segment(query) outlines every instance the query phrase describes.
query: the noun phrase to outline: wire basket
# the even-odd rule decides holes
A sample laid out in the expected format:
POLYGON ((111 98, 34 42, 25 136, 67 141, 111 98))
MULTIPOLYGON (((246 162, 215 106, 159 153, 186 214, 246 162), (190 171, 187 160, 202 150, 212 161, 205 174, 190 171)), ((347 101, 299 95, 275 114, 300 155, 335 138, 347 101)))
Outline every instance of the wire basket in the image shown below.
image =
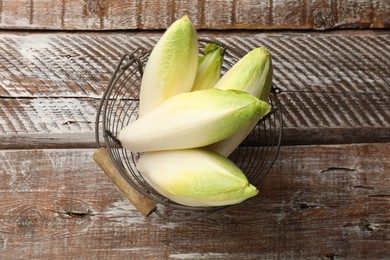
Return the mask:
MULTIPOLYGON (((141 154, 128 151, 122 147, 117 137, 120 130, 138 118, 140 86, 144 68, 151 51, 139 48, 133 52, 123 56, 114 72, 107 88, 103 95, 97 114, 96 127, 96 140, 98 148, 105 147, 120 174, 135 190, 157 203, 158 207, 154 212, 165 218, 179 220, 202 216, 226 208, 226 206, 214 207, 195 207, 185 206, 171 201, 154 190, 143 178, 135 167, 141 154)), ((261 119, 254 129, 233 153, 229 157, 246 175, 252 185, 257 186, 270 170, 277 157, 281 142, 283 121, 282 112, 278 97, 280 90, 273 87, 270 96, 269 101, 272 107, 271 112, 261 119)), ((221 71, 222 75, 228 71, 244 54, 215 40, 199 39, 199 47, 201 52, 208 43, 215 43, 222 47, 224 58, 221 71)))

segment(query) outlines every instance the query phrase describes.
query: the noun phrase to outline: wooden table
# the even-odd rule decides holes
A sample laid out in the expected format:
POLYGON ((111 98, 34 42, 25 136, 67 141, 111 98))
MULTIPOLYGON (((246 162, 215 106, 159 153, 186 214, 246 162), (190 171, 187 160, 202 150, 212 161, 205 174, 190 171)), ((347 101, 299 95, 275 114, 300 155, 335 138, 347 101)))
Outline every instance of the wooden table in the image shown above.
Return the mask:
MULTIPOLYGON (((259 186, 260 195, 236 206, 201 219, 172 222, 153 214, 146 218, 129 202, 91 158, 96 150, 95 135, 95 117, 102 94, 121 55, 140 47, 150 48, 159 38, 161 31, 41 31, 3 30, 0 34, 0 259, 389 259, 390 252, 390 32, 386 30, 360 30, 311 31, 200 31, 200 37, 216 39, 230 46, 247 51, 257 46, 265 46, 271 50, 274 63, 274 84, 283 91, 279 96, 284 112, 284 133, 279 156, 270 172, 259 186)), ((38 15, 26 26, 12 23, 10 18, 21 14, 3 15, 2 23, 17 29, 29 29, 41 26, 51 29, 67 27, 64 8, 61 25, 39 24, 38 15)), ((86 20, 79 21, 74 14, 75 27, 88 30, 86 20)), ((214 28, 205 15, 197 21, 205 27, 214 28)), ((216 29, 225 28, 222 17, 216 29)), ((309 27, 308 23, 300 23, 302 29, 309 27)), ((100 23, 109 24, 107 20, 97 19, 100 23)), ((92 8, 89 4, 84 11, 89 12, 92 8)))

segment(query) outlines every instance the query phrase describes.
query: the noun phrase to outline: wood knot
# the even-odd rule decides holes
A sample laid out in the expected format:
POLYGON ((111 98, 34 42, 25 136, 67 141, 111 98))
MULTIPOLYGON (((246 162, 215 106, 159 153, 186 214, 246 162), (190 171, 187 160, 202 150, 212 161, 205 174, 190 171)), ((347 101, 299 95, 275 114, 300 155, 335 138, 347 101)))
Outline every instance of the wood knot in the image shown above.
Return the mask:
POLYGON ((358 224, 359 229, 362 231, 366 231, 370 232, 374 231, 374 229, 368 221, 364 219, 362 219, 358 224))
POLYGON ((7 245, 7 241, 8 241, 7 237, 5 235, 1 235, 0 238, 0 250, 2 250, 6 249, 7 245))
POLYGON ((109 5, 110 1, 106 0, 84 0, 83 11, 83 15, 87 17, 92 16, 97 16, 101 18, 102 18, 107 15, 109 9, 109 5))
POLYGON ((30 208, 26 208, 23 212, 20 212, 20 213, 15 222, 16 222, 16 226, 22 229, 28 230, 32 230, 34 226, 36 226, 40 225, 46 221, 45 217, 43 213, 37 209, 32 207, 28 207, 30 208))
POLYGON ((326 30, 332 28, 335 24, 335 20, 332 14, 331 13, 320 10, 314 15, 314 28, 317 30, 326 30))
POLYGON ((89 205, 83 202, 74 200, 66 200, 61 202, 61 207, 56 210, 57 213, 67 217, 74 218, 88 218, 95 215, 92 210, 91 210, 89 205))

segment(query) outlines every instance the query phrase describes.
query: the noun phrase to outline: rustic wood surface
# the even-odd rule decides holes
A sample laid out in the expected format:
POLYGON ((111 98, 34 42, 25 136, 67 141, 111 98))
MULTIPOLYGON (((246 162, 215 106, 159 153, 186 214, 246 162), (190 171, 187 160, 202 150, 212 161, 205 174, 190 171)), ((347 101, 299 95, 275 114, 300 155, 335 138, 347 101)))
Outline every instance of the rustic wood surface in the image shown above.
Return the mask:
POLYGON ((260 195, 242 204, 214 214, 203 219, 180 222, 167 221, 154 214, 145 219, 123 196, 95 163, 92 158, 95 149, 0 150, 0 255, 2 259, 386 259, 390 254, 390 160, 390 144, 377 144, 282 146, 278 160, 260 186, 260 195))
POLYGON ((43 29, 66 30, 117 30, 140 29, 165 29, 176 19, 184 15, 188 14, 198 29, 309 29, 324 30, 334 28, 390 28, 390 2, 386 0, 327 0, 302 0, 298 1, 274 0, 270 1, 250 0, 199 0, 195 1, 167 0, 158 1, 154 0, 85 0, 81 1, 73 0, 1 0, 0 5, 0 28, 9 29, 43 29))
MULTIPOLYGON (((51 0, 0 0, 0 30, 0 48, 0 259, 262 259, 390 259, 390 31, 372 28, 390 28, 390 2, 385 0, 301 1, 181 1, 51 0), (175 19, 187 13, 200 30, 199 37, 218 40, 242 53, 261 45, 270 48, 274 63, 274 85, 282 91, 279 95, 284 117, 283 145, 272 169, 259 186, 260 195, 241 204, 200 219, 179 221, 168 221, 154 213, 145 218, 107 176, 92 158, 96 151, 95 130, 96 113, 103 93, 121 56, 140 47, 151 48, 163 31, 148 31, 164 29, 175 19), (326 30, 332 28, 354 28, 354 30, 316 31, 260 31, 251 29, 305 29, 326 30)), ((165 210, 158 204, 157 213, 165 210)))

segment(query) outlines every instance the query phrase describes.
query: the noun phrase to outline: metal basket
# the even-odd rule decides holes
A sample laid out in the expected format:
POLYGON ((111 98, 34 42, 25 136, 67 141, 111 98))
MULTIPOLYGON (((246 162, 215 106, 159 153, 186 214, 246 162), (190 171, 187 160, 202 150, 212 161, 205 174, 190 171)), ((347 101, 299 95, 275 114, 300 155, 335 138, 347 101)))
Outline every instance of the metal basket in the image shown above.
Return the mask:
MULTIPOLYGON (((222 209, 227 207, 192 207, 181 205, 171 201, 157 192, 147 183, 136 169, 136 165, 140 154, 131 152, 122 148, 119 141, 116 137, 121 129, 138 118, 140 85, 144 67, 151 51, 140 48, 123 56, 114 72, 107 88, 103 95, 97 114, 96 127, 96 138, 97 146, 106 148, 117 169, 126 181, 141 194, 156 202, 158 206, 155 213, 165 218, 179 220, 202 216, 222 209), (100 141, 102 136, 104 140, 100 141)), ((261 119, 254 129, 236 150, 229 157, 246 175, 251 184, 257 186, 270 170, 277 157, 281 142, 283 121, 282 112, 278 98, 279 89, 273 87, 269 101, 272 106, 272 110, 268 115, 261 119)), ((201 51, 208 43, 216 43, 222 47, 224 56, 221 73, 223 75, 245 54, 215 40, 199 39, 199 47, 201 51)))

